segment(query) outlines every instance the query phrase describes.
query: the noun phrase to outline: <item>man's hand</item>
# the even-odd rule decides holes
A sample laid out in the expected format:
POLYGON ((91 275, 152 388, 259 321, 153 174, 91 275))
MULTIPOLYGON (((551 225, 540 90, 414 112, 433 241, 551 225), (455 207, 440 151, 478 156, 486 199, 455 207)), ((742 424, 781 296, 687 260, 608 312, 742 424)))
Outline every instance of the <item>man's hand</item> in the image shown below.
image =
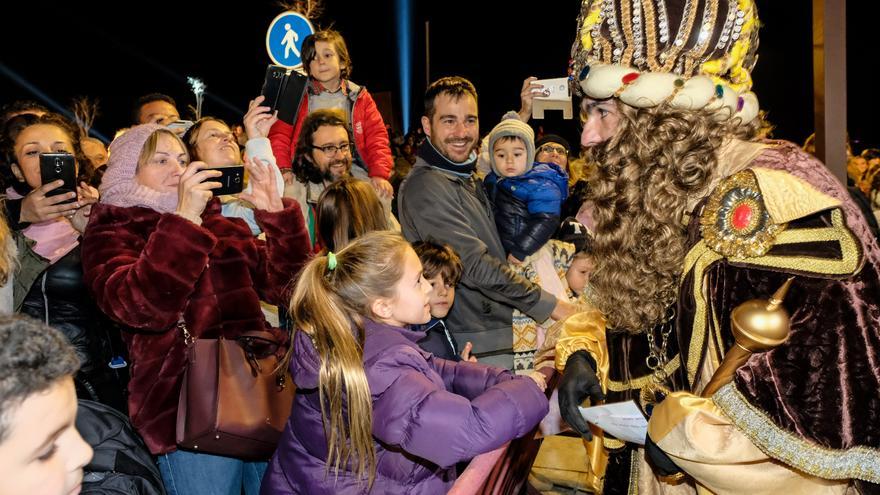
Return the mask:
POLYGON ((533 99, 535 95, 543 94, 543 85, 535 83, 537 78, 533 76, 524 80, 520 95, 521 99, 521 109, 517 112, 520 120, 527 123, 530 119, 533 105, 533 99))
POLYGON ((605 395, 602 389, 595 371, 595 361, 586 350, 574 352, 568 359, 558 389, 558 399, 561 416, 569 425, 587 440, 592 440, 592 434, 587 423, 581 414, 578 408, 588 396, 594 404, 605 399, 605 395))

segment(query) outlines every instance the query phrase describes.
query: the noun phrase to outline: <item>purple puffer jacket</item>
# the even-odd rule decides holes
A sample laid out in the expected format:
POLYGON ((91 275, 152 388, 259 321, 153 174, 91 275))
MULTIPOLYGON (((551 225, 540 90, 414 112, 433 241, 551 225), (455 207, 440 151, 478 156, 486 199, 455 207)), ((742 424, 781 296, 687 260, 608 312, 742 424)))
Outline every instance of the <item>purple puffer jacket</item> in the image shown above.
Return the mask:
POLYGON ((548 400, 531 379, 513 375, 507 370, 474 363, 443 360, 421 350, 416 343, 425 333, 366 321, 364 364, 373 402, 373 432, 377 463, 375 480, 369 493, 365 482, 358 485, 351 471, 341 469, 337 480, 331 472, 325 476, 326 444, 317 392, 319 365, 318 354, 307 335, 298 330, 294 337, 295 352, 290 367, 298 391, 292 413, 263 481, 261 494, 442 494, 449 490, 455 479, 455 464, 496 448, 529 432, 548 412, 548 400))

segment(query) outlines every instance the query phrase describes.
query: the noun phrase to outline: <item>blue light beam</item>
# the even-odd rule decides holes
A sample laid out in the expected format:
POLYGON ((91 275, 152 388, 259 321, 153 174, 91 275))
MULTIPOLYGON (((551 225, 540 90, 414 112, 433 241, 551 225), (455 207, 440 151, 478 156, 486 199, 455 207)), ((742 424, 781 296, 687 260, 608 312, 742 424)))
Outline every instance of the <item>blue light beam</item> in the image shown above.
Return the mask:
POLYGON ((410 123, 411 98, 412 36, 411 0, 395 0, 397 19, 398 53, 399 67, 400 89, 401 109, 403 132, 404 134, 408 132, 411 122, 410 123))
MULTIPOLYGON (((46 93, 36 86, 30 83, 23 77, 18 74, 4 64, 0 62, 0 72, 14 82, 33 94, 38 99, 42 101, 50 107, 54 111, 63 115, 72 121, 76 123, 76 118, 70 110, 53 99, 46 93)), ((95 129, 90 129, 90 134, 99 139, 106 144, 110 142, 107 137, 95 129)))

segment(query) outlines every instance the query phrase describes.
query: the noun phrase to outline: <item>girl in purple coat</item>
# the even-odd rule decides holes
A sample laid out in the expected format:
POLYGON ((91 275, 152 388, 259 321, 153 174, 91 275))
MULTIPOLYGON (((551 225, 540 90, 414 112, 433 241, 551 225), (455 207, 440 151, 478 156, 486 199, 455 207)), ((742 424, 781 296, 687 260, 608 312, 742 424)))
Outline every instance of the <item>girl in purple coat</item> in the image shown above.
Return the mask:
POLYGON ((410 324, 426 323, 430 317, 428 295, 431 286, 424 278, 418 256, 401 235, 390 232, 371 232, 359 238, 338 253, 314 258, 301 273, 289 308, 296 325, 288 358, 297 393, 292 413, 263 481, 261 494, 439 494, 448 492, 456 478, 455 464, 496 448, 530 431, 548 412, 548 403, 540 387, 531 378, 515 376, 508 371, 476 363, 446 361, 421 350, 416 343, 425 334, 407 329, 410 324))

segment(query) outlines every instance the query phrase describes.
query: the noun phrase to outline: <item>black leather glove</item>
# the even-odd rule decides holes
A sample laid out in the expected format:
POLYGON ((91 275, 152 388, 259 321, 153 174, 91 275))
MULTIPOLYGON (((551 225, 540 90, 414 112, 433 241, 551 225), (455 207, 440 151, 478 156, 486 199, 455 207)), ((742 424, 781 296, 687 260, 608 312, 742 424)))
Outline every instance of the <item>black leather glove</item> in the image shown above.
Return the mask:
POLYGON ((662 449, 654 443, 650 437, 646 435, 645 444, 645 454, 653 468, 655 472, 661 476, 669 476, 674 475, 682 471, 662 449))
POLYGON ((582 350, 574 353, 568 358, 558 389, 558 397, 560 412, 564 420, 587 440, 592 440, 592 434, 587 423, 583 418, 578 408, 588 396, 593 403, 606 399, 595 371, 596 366, 595 361, 587 351, 582 350))

